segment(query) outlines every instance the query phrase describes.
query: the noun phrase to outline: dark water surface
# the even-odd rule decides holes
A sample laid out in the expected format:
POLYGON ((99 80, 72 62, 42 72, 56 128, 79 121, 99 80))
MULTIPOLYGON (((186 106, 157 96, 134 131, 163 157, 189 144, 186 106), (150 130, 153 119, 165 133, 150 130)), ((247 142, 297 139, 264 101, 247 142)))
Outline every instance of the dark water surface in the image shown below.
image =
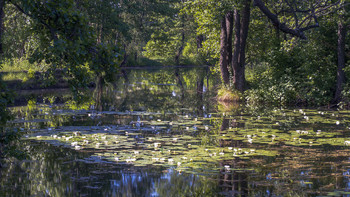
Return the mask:
POLYGON ((12 108, 16 118, 9 126, 21 129, 24 134, 19 147, 27 152, 28 159, 20 161, 9 159, 0 171, 0 196, 350 196, 350 111, 329 111, 309 109, 278 109, 244 108, 237 105, 216 103, 214 88, 220 81, 205 68, 169 69, 148 71, 142 70, 129 71, 128 79, 121 78, 116 84, 107 86, 101 100, 103 112, 97 112, 90 101, 79 107, 66 95, 62 96, 58 93, 28 96, 28 106, 12 108))

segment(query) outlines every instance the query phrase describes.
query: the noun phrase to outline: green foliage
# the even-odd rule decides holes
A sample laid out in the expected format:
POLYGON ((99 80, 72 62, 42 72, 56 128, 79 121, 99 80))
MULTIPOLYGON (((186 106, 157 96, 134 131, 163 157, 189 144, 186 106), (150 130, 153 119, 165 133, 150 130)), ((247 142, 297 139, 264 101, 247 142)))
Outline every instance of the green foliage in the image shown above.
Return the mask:
POLYGON ((320 28, 310 33, 308 41, 301 41, 293 38, 283 41, 267 52, 262 59, 264 61, 258 63, 253 69, 248 69, 247 79, 251 88, 246 93, 246 98, 249 104, 255 104, 262 103, 282 106, 306 105, 311 106, 323 106, 328 104, 332 100, 336 82, 337 54, 337 37, 336 33, 337 23, 333 21, 327 20, 322 23, 320 28))
POLYGON ((89 26, 89 21, 86 15, 77 9, 74 1, 68 0, 64 1, 49 1, 43 4, 38 1, 11 1, 11 3, 29 17, 32 23, 30 28, 38 40, 38 44, 30 58, 31 63, 36 62, 40 64, 44 62, 50 65, 48 72, 51 76, 55 73, 57 69, 61 69, 68 78, 76 99, 79 100, 84 96, 82 91, 91 81, 88 76, 92 73, 96 75, 102 74, 106 82, 113 80, 113 75, 117 73, 117 70, 121 60, 120 55, 121 50, 117 47, 115 43, 111 44, 103 43, 96 43, 97 34, 93 27, 89 26))

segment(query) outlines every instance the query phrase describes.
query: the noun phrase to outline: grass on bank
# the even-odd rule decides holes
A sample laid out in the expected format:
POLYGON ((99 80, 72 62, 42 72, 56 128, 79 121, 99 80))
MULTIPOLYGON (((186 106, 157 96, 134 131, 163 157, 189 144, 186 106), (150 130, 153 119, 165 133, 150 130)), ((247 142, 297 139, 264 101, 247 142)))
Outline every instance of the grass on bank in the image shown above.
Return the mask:
POLYGON ((243 99, 242 95, 239 91, 231 89, 231 88, 222 86, 218 91, 218 93, 217 100, 222 102, 226 102, 239 101, 243 99))

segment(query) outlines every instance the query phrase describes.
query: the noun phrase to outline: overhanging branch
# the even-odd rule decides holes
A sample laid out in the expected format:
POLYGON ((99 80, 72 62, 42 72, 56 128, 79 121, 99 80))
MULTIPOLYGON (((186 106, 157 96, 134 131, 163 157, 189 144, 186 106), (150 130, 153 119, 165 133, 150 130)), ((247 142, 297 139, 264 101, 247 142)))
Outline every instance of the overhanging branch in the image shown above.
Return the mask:
POLYGON ((43 21, 36 17, 31 14, 30 14, 23 9, 17 4, 10 0, 8 1, 13 5, 21 12, 27 16, 35 20, 36 20, 43 25, 50 31, 52 38, 52 39, 56 40, 58 39, 56 34, 56 30, 52 27, 43 21))
POLYGON ((261 0, 254 0, 254 5, 258 7, 271 21, 275 26, 283 32, 293 35, 302 39, 306 39, 306 37, 301 29, 293 29, 289 28, 283 23, 282 23, 278 20, 278 16, 272 13, 265 5, 261 0))

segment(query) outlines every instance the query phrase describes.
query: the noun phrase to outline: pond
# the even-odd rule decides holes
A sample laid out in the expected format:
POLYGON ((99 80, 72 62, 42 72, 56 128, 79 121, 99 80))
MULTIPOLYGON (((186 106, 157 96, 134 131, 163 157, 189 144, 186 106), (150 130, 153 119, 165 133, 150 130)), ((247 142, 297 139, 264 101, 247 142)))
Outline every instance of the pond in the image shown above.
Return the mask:
POLYGON ((107 86, 101 99, 103 111, 99 111, 89 102, 82 106, 78 106, 65 95, 55 92, 48 94, 31 94, 27 105, 11 108, 16 118, 8 126, 19 128, 24 134, 18 148, 26 151, 28 159, 20 160, 9 159, 0 170, 0 196, 350 196, 350 111, 333 111, 310 109, 254 109, 232 104, 218 103, 215 99, 215 86, 220 83, 219 78, 211 73, 206 67, 189 69, 129 70, 127 79, 121 78, 115 84, 107 86))

